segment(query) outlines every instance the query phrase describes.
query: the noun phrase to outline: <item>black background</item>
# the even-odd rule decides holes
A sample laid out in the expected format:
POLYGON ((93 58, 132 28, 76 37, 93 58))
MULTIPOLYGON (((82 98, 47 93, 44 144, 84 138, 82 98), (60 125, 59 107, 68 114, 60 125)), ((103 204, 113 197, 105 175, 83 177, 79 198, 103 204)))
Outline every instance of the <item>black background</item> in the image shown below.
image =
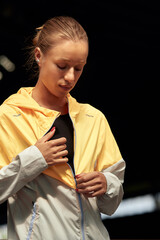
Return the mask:
MULTIPOLYGON (((80 22, 87 32, 89 37, 90 49, 87 66, 85 67, 84 72, 76 87, 71 94, 80 102, 87 102, 101 110, 106 116, 125 160, 127 165, 124 186, 125 194, 124 198, 128 198, 150 193, 155 194, 160 190, 159 160, 158 147, 159 136, 158 131, 158 93, 160 40, 160 14, 157 1, 128 0, 128 1, 97 1, 91 0, 81 1, 77 0, 67 1, 63 0, 59 1, 14 1, 0 0, 0 55, 5 55, 15 63, 17 69, 13 72, 9 73, 0 66, 0 70, 3 74, 3 78, 0 82, 0 102, 23 86, 33 86, 37 79, 30 80, 30 75, 25 69, 24 65, 26 60, 25 48, 30 42, 31 37, 34 33, 35 28, 40 26, 49 18, 60 15, 68 15, 74 17, 80 22)), ((111 219, 104 222, 112 238, 156 238, 160 237, 158 226, 158 221, 159 211, 153 212, 155 213, 125 218, 111 219)), ((0 223, 5 222, 5 203, 0 208, 0 223)))

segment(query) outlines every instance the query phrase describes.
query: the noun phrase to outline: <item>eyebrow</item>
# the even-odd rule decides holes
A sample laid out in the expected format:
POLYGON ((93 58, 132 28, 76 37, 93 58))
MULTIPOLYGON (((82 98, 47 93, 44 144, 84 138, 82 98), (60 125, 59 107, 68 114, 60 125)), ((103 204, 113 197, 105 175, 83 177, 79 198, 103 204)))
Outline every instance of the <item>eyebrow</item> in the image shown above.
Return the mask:
MULTIPOLYGON (((62 60, 68 62, 72 62, 72 60, 65 58, 61 58, 57 60, 61 61, 62 60)), ((87 61, 83 60, 79 60, 81 61, 77 61, 77 63, 85 63, 86 65, 87 61)))

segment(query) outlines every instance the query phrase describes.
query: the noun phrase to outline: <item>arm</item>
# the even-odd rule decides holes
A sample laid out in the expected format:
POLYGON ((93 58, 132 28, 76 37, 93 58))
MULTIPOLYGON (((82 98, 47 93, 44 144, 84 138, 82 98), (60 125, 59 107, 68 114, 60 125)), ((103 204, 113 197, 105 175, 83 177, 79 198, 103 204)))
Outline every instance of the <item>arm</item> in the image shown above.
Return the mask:
POLYGON ((112 215, 115 212, 119 205, 123 197, 123 187, 122 185, 124 177, 125 163, 123 159, 122 160, 102 171, 106 179, 107 185, 107 189, 105 193, 97 197, 97 204, 100 211, 101 212, 108 215, 112 215))
POLYGON ((112 215, 115 212, 119 205, 122 199, 123 195, 123 189, 122 185, 124 176, 125 163, 123 159, 111 166, 101 172, 97 172, 97 171, 89 173, 84 173, 77 175, 76 176, 77 186, 77 190, 78 192, 83 194, 87 197, 96 197, 97 201, 97 204, 100 211, 101 212, 108 215, 112 215))
POLYGON ((14 194, 30 181, 31 181, 35 178, 44 170, 45 170, 48 166, 43 156, 36 146, 31 146, 22 152, 8 165, 4 167, 0 170, 0 203, 1 203, 8 199, 8 197, 9 197, 14 194))
POLYGON ((66 149, 66 138, 61 138, 54 140, 48 141, 54 134, 55 130, 50 132, 36 142, 35 146, 32 146, 26 149, 22 152, 16 156, 10 164, 4 167, 0 171, 0 203, 4 202, 7 198, 14 194, 18 191, 29 182, 36 178, 43 171, 50 166, 52 166, 59 163, 63 163, 68 161, 67 157, 65 157, 68 153, 66 149))
POLYGON ((97 149, 99 149, 99 153, 95 165, 95 171, 90 173, 82 173, 76 176, 77 184, 77 191, 80 193, 85 194, 86 197, 97 197, 97 204, 99 209, 102 213, 110 215, 114 213, 121 201, 123 196, 123 189, 122 185, 124 177, 125 163, 121 155, 117 144, 112 133, 106 118, 102 115, 102 120, 99 126, 99 133, 98 140, 97 149))

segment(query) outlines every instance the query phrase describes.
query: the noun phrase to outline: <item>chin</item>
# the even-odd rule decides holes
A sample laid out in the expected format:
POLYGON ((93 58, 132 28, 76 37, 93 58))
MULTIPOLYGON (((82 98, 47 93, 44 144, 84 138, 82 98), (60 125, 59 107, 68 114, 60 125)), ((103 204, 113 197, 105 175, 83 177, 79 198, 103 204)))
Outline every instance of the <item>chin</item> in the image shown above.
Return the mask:
POLYGON ((69 92, 56 92, 56 94, 53 94, 54 96, 58 98, 62 98, 67 97, 67 96, 69 92))

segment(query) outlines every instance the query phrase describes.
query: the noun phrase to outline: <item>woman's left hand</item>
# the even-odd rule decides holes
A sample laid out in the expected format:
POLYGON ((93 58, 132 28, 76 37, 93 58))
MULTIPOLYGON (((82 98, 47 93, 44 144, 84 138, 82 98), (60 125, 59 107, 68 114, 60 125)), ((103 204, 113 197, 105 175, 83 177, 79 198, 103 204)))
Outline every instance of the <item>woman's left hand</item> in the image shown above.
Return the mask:
POLYGON ((96 172, 86 173, 82 173, 78 175, 74 176, 76 177, 77 187, 77 189, 76 189, 78 193, 82 193, 83 194, 87 197, 97 197, 102 195, 106 193, 107 189, 107 182, 105 177, 103 174, 103 173, 95 171, 96 172))

